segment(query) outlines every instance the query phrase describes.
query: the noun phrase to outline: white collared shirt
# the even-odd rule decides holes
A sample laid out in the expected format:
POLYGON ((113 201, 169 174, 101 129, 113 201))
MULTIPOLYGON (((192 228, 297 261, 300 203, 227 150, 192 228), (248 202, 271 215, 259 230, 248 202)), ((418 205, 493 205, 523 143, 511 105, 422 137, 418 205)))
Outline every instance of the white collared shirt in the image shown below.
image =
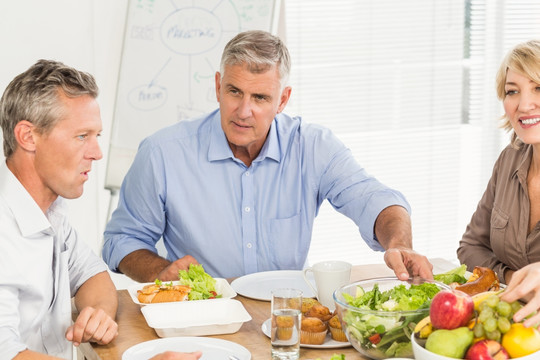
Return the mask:
POLYGON ((85 281, 96 274, 106 270, 106 266, 78 237, 77 233, 69 224, 65 215, 65 205, 62 198, 58 198, 44 214, 29 194, 7 167, 4 161, 0 166, 0 359, 10 359, 25 349, 69 359, 72 357, 72 344, 64 338, 67 327, 71 325, 71 298, 85 281))

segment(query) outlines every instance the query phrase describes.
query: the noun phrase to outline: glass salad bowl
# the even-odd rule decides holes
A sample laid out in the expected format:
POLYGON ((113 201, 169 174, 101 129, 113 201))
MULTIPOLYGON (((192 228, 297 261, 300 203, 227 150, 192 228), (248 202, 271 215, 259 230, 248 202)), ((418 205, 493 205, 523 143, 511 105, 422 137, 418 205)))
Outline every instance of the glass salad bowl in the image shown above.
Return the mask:
POLYGON ((414 358, 410 337, 417 323, 429 314, 429 306, 434 295, 442 289, 451 289, 448 285, 435 281, 418 278, 412 278, 407 281, 402 281, 395 277, 381 277, 356 282, 342 287, 335 291, 333 295, 338 315, 348 340, 359 353, 372 359, 405 358, 414 358))

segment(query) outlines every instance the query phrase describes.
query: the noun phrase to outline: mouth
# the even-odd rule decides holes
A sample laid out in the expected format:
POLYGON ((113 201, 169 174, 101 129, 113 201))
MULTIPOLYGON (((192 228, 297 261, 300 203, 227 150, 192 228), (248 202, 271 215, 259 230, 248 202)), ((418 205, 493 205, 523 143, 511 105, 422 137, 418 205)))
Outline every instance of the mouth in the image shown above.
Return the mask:
POLYGON ((236 127, 243 129, 248 129, 252 127, 248 125, 243 125, 233 121, 232 124, 236 127))
POLYGON ((540 122, 540 117, 534 117, 530 118, 523 118, 519 120, 522 124, 527 125, 534 125, 540 122))

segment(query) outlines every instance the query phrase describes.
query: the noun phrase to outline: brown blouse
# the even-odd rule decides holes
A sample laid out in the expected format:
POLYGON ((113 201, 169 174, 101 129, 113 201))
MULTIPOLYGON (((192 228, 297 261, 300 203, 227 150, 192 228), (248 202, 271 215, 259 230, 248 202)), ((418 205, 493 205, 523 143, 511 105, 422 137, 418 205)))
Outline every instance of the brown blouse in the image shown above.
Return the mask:
POLYGON ((536 224, 531 233, 527 235, 530 212, 530 204, 527 183, 527 175, 532 156, 532 146, 523 143, 520 149, 514 149, 510 145, 503 150, 495 164, 491 178, 474 214, 461 240, 457 253, 460 262, 466 264, 469 271, 473 270, 475 266, 484 266, 493 269, 498 275, 500 281, 504 283, 504 271, 508 269, 517 270, 531 263, 540 261, 540 222, 536 224))

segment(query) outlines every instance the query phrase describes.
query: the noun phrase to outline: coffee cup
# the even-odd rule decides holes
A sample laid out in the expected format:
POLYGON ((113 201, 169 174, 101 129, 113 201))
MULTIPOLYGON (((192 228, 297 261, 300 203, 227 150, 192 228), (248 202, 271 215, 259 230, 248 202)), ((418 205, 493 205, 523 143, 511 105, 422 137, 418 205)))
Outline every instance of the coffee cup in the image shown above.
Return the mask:
POLYGON ((347 284, 350 282, 351 264, 347 262, 343 261, 332 260, 319 262, 310 267, 305 268, 303 271, 303 275, 306 282, 317 296, 318 301, 323 305, 329 308, 332 312, 335 308, 333 297, 334 291, 342 286, 347 284), (312 272, 315 280, 316 289, 312 284, 307 277, 308 272, 312 272))

